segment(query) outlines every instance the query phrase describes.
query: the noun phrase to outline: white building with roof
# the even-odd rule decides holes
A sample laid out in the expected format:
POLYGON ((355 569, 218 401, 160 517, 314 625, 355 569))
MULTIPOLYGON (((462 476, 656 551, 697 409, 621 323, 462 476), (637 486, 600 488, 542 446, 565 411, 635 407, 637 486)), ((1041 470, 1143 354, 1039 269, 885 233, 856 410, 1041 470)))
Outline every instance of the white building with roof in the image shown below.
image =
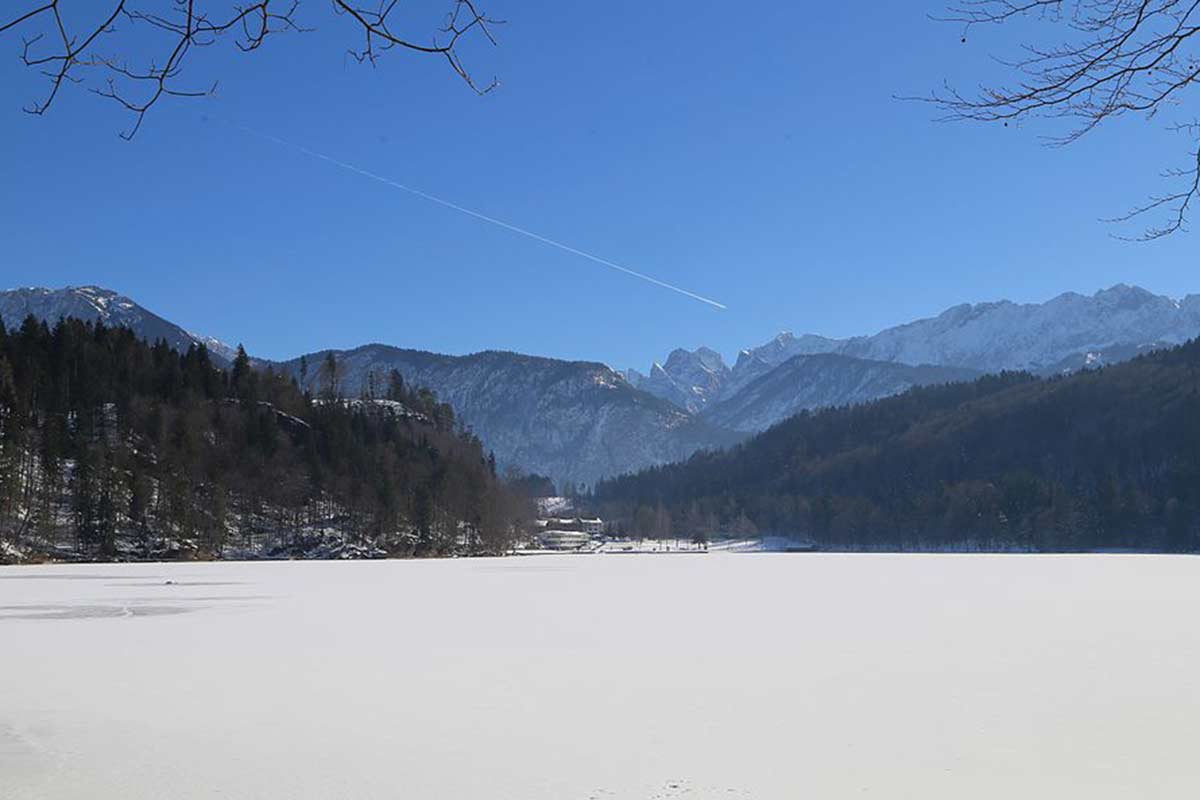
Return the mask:
POLYGON ((581 530, 569 530, 547 529, 537 534, 537 539, 543 549, 564 551, 579 550, 590 544, 592 540, 591 534, 581 530))

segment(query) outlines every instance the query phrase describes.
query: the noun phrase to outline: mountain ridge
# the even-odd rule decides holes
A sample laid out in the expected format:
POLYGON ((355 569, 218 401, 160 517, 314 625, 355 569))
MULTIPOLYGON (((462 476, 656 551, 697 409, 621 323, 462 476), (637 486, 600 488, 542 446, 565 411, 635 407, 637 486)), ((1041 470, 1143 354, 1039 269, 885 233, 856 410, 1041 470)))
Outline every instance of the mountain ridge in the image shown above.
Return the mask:
POLYGON ((630 465, 649 466, 686 458, 697 450, 722 447, 740 440, 741 435, 714 427, 668 401, 635 388, 607 365, 589 361, 570 361, 490 349, 467 355, 447 355, 374 343, 347 350, 322 350, 278 364, 309 390, 319 390, 321 365, 328 353, 334 353, 341 372, 342 392, 353 394, 370 384, 372 374, 382 382, 394 368, 409 384, 428 388, 449 404, 495 454, 500 463, 574 483, 591 484, 605 476, 627 471, 630 465))
POLYGON ((1146 350, 1177 345, 1200 334, 1200 293, 1177 298, 1156 294, 1138 286, 1120 283, 1089 295, 1066 291, 1042 303, 1018 303, 1008 300, 956 304, 937 314, 886 328, 876 333, 838 339, 811 333, 798 335, 786 330, 761 345, 741 350, 718 387, 689 385, 686 374, 663 367, 671 381, 634 380, 636 386, 668 398, 700 392, 708 398, 706 404, 728 400, 750 384, 795 356, 829 353, 878 362, 970 369, 982 373, 1014 369, 1049 374, 1122 361, 1146 350))
POLYGON ((758 531, 798 539, 821 550, 1081 552, 1116 549, 1144 552, 1200 552, 1200 342, 1199 338, 1109 367, 1048 377, 1010 371, 944 386, 914 388, 898 396, 849 407, 798 414, 730 449, 602 482, 596 491, 596 510, 637 536, 652 522, 659 529, 678 526, 699 537, 758 531))
POLYGON ((762 431, 798 413, 822 408, 860 404, 902 393, 913 387, 973 380, 981 376, 981 372, 963 368, 922 365, 918 366, 856 358, 833 353, 795 355, 773 369, 756 377, 729 397, 705 409, 701 416, 714 424, 748 433, 762 431))
MULTIPOLYGON (((741 350, 732 367, 712 348, 675 349, 646 376, 633 369, 620 373, 597 361, 558 359, 493 348, 466 355, 447 355, 375 342, 336 352, 343 361, 342 391, 351 397, 394 368, 412 385, 428 387, 457 410, 504 464, 585 486, 610 476, 687 458, 695 452, 729 446, 800 411, 870 402, 917 386, 969 379, 983 373, 1014 369, 1050 375, 1111 364, 1200 335, 1200 294, 1173 299, 1119 283, 1089 296, 1067 291, 1046 302, 1020 304, 1005 300, 952 306, 936 316, 916 320, 869 335, 842 339, 784 332, 759 346, 741 350)), ((179 351, 204 343, 218 363, 231 363, 235 350, 212 338, 198 336, 152 313, 125 296, 94 285, 60 289, 24 288, 0 293, 0 318, 13 327, 30 314, 51 322, 66 315, 128 327, 147 340, 163 339, 179 351)), ((251 360, 256 366, 285 370, 311 390, 316 386, 325 349, 284 361, 251 360)))
POLYGON ((113 290, 94 285, 83 285, 52 289, 41 287, 26 287, 0 291, 0 318, 8 328, 17 327, 30 315, 51 325, 63 318, 72 317, 91 322, 100 321, 107 325, 127 327, 140 337, 150 342, 162 339, 173 348, 183 352, 192 344, 206 346, 217 363, 227 365, 231 363, 237 350, 215 338, 195 334, 150 311, 130 298, 113 290))

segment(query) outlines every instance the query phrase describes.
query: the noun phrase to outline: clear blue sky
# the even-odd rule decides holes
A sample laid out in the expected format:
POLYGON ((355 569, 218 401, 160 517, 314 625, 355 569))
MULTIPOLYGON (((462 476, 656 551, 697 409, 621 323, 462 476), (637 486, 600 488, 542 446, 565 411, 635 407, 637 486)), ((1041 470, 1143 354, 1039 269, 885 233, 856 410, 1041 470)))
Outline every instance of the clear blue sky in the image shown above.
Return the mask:
POLYGON ((969 300, 1043 300, 1065 290, 1090 291, 1123 281, 1175 296, 1200 291, 1194 235, 1141 246, 1115 241, 1100 221, 1163 187, 1157 172, 1183 159, 1186 141, 1133 119, 1064 150, 1047 149, 1037 139, 1049 128, 998 129, 932 123, 932 109, 892 98, 995 73, 987 55, 1010 52, 1018 31, 982 30, 963 46, 956 28, 927 20, 937 3, 698 3, 615 0, 602 4, 490 0, 485 9, 510 22, 499 30, 501 47, 466 53, 476 73, 503 81, 492 95, 477 98, 439 62, 393 52, 374 71, 344 58, 355 32, 322 2, 308 0, 301 11, 315 33, 279 36, 248 56, 225 43, 204 51, 186 68, 196 84, 219 77, 219 97, 162 103, 131 144, 114 135, 128 121, 105 101, 70 86, 48 117, 28 117, 18 106, 41 88, 17 59, 21 42, 12 32, 0 38, 0 283, 10 286, 100 284, 122 291, 169 319, 271 358, 374 341, 454 353, 496 348, 643 368, 676 346, 708 345, 728 355, 786 329, 840 336, 871 332, 969 300), (241 132, 213 116, 280 136, 728 303, 721 312, 241 132))

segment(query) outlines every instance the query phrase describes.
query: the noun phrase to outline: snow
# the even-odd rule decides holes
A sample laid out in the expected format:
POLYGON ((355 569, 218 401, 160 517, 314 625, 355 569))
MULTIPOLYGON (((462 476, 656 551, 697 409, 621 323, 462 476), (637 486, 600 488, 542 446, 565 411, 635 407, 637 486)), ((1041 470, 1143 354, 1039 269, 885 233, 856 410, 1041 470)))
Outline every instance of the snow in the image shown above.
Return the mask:
POLYGON ((4 541, 0 541, 0 564, 18 563, 25 560, 25 553, 10 542, 4 541))
POLYGON ((536 499, 539 514, 544 517, 559 516, 564 513, 573 509, 573 502, 570 498, 561 496, 551 496, 549 497, 541 497, 536 499))
POLYGON ((688 539, 666 539, 662 540, 640 539, 627 539, 603 542, 596 547, 595 552, 602 554, 626 554, 669 553, 701 553, 705 552, 705 547, 688 539))
POLYGON ((643 379, 637 371, 629 371, 640 379, 634 384, 640 389, 658 397, 665 399, 692 413, 697 412, 718 394, 729 374, 729 369, 719 353, 702 346, 693 351, 678 348, 671 352, 665 364, 657 361, 653 362, 649 375, 643 379))
POLYGON ((1181 303, 1138 287, 1119 284, 1089 296, 1068 292, 1041 304, 1018 304, 1007 301, 955 306, 935 318, 920 320, 888 329, 872 337, 857 337, 834 344, 836 351, 847 355, 912 364, 937 364, 969 367, 991 371, 1010 369, 1044 370, 1073 355, 1120 345, 1159 345, 1163 343, 1180 343, 1200 334, 1200 315, 1187 297, 1181 303))
MULTIPOLYGON (((953 306, 935 317, 915 320, 872 335, 840 339, 784 331, 760 346, 741 350, 732 369, 726 368, 719 355, 707 349, 674 351, 665 366, 655 362, 649 378, 635 382, 636 386, 694 412, 702 412, 738 396, 748 385, 796 356, 830 354, 917 366, 930 364, 993 372, 1011 368, 1048 374, 1071 371, 1083 365, 1107 361, 1102 351, 1118 348, 1128 350, 1178 344, 1200 335, 1200 296, 1190 295, 1181 299, 1155 295, 1139 287, 1119 284, 1088 296, 1069 291, 1044 303, 1017 304, 1007 300, 953 306), (1095 353, 1097 358, 1085 362, 1088 353, 1095 353)), ((833 405, 862 401, 860 397, 835 398, 833 405)), ((760 417, 774 423, 771 409, 763 409, 760 417)))
POLYGON ((1200 736, 1200 630, 1193 618, 1200 601, 1200 560, 1180 557, 917 556, 711 553, 679 556, 558 556, 478 560, 0 567, 0 794, 7 800, 378 799, 433 800, 648 800, 652 798, 898 798, 947 799, 1191 797, 1200 779, 1194 744, 1200 736))
POLYGON ((205 344, 212 353, 231 362, 236 350, 214 338, 195 335, 162 320, 153 325, 155 318, 129 298, 111 290, 96 286, 79 286, 54 289, 34 287, 0 292, 0 318, 10 327, 19 326, 26 316, 31 314, 52 324, 62 317, 74 317, 90 321, 102 321, 108 325, 128 327, 140 336, 150 339, 165 338, 172 346, 182 350, 192 343, 205 344))

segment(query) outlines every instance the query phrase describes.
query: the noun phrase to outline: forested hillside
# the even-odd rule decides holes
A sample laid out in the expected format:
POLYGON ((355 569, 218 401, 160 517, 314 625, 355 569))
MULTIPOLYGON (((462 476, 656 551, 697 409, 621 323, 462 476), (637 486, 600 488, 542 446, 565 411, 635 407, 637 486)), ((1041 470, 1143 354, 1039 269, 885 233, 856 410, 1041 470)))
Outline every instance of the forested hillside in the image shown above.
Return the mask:
POLYGON ((459 429, 452 410, 426 390, 410 388, 395 374, 350 401, 339 396, 336 365, 322 366, 331 376, 317 397, 302 392, 292 379, 268 370, 254 371, 242 350, 228 371, 217 368, 202 345, 175 352, 163 340, 151 346, 125 328, 68 319, 51 327, 31 317, 12 332, 0 325, 0 558, 74 557, 101 558, 169 557, 411 555, 503 551, 531 503, 506 489, 476 437, 459 429))
MULTIPOLYGON (((341 384, 355 394, 374 377, 396 370, 411 384, 428 387, 453 406, 456 412, 493 450, 503 469, 510 467, 548 476, 558 483, 594 484, 597 480, 652 465, 676 462, 703 448, 714 448, 741 441, 746 435, 714 427, 669 402, 633 388, 620 375, 601 363, 552 359, 501 351, 486 351, 460 357, 378 345, 369 345, 346 351, 333 351, 341 371, 341 384)), ((322 350, 278 366, 298 379, 301 386, 317 390, 323 379, 318 370, 332 352, 322 350)))
POLYGON ((830 548, 1090 550, 1104 548, 1195 552, 1200 546, 1200 340, 1111 367, 1048 380, 1011 372, 967 383, 914 389, 902 395, 861 406, 801 414, 728 451, 698 454, 683 464, 653 469, 600 484, 595 499, 604 516, 619 519, 638 533, 672 529, 675 535, 707 535, 748 530, 802 537, 830 548))

